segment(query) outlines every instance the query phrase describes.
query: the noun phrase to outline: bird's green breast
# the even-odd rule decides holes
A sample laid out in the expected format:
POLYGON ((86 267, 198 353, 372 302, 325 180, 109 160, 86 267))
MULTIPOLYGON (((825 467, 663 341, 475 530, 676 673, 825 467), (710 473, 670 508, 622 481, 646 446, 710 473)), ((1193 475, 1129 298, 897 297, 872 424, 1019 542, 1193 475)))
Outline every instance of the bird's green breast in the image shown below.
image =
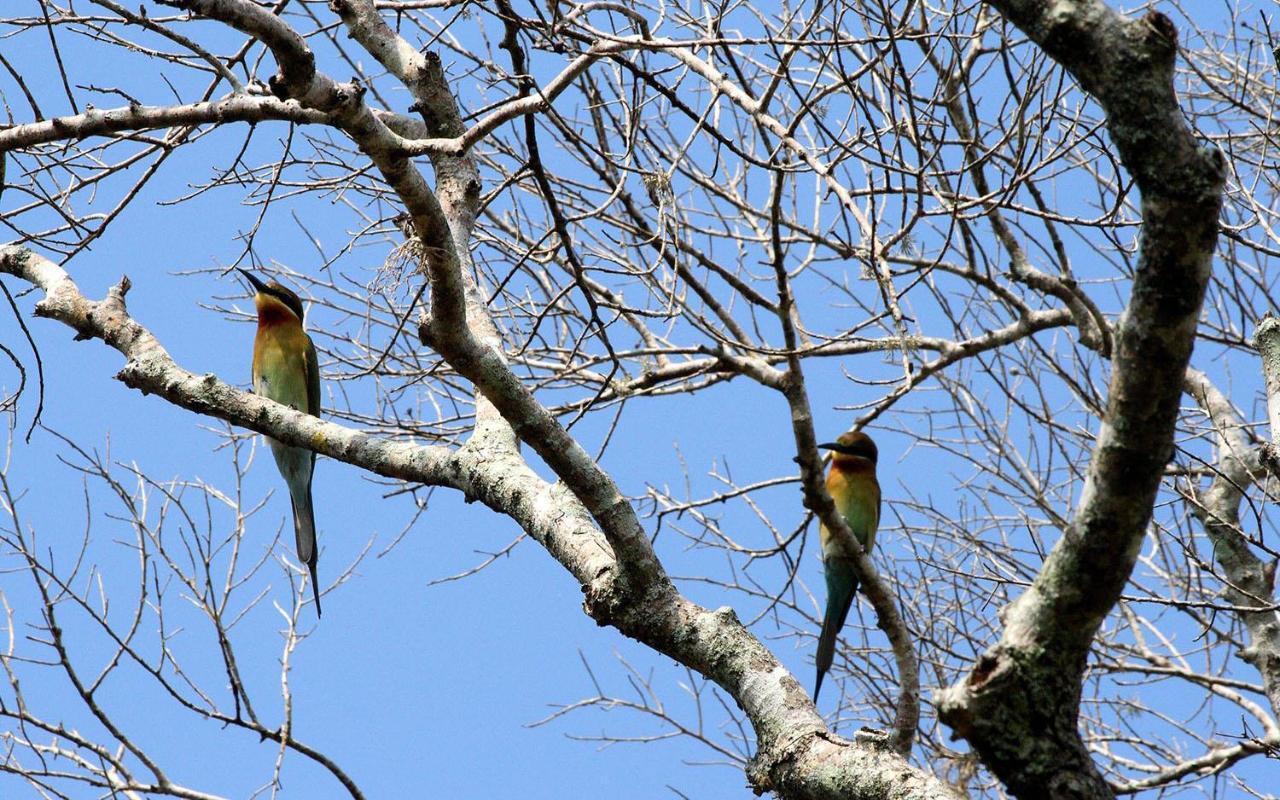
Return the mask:
POLYGON ((254 355, 253 383, 255 392, 276 401, 302 411, 311 412, 308 395, 308 378, 306 354, 310 346, 310 340, 299 325, 282 325, 260 326, 255 342, 254 355))
MULTIPOLYGON (((835 503, 836 507, 864 548, 869 551, 873 546, 879 518, 880 502, 880 490, 874 474, 874 468, 856 469, 844 469, 838 464, 834 464, 827 478, 826 486, 835 503)), ((840 555, 838 544, 823 525, 820 531, 824 556, 840 555)))

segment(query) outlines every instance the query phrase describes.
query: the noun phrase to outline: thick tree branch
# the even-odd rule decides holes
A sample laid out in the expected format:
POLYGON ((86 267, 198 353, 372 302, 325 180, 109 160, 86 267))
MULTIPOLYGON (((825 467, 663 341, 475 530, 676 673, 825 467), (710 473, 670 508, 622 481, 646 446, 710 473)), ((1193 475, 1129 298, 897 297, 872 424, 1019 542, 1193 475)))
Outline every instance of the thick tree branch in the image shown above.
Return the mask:
MULTIPOLYGON (((759 791, 797 782, 797 792, 832 790, 820 782, 802 790, 810 767, 805 758, 862 758, 853 754, 823 754, 809 747, 798 760, 778 745, 810 728, 817 716, 806 696, 794 697, 795 680, 786 674, 787 704, 801 701, 804 721, 778 727, 776 699, 741 689, 752 676, 736 660, 724 660, 725 649, 749 657, 758 665, 773 664, 768 673, 786 672, 773 657, 738 621, 729 608, 710 612, 687 601, 672 586, 632 508, 611 479, 510 370, 500 349, 488 312, 463 268, 451 275, 448 261, 427 259, 433 310, 420 327, 420 337, 480 389, 481 395, 557 473, 601 527, 618 557, 623 591, 607 596, 588 594, 588 611, 602 624, 607 622, 708 676, 732 693, 754 724, 760 745, 751 778, 759 791)), ((446 136, 461 129, 457 108, 438 67, 402 44, 372 11, 367 0, 339 0, 338 8, 354 37, 412 89, 432 135, 446 136)), ((469 161, 437 155, 436 168, 454 243, 470 237, 479 195, 478 180, 469 161)), ((903 693, 911 709, 899 749, 908 750, 918 713, 918 688, 903 693)), ((912 659, 908 686, 917 686, 912 659)), ((459 249, 459 262, 468 257, 459 249)))
POLYGON ((1272 434, 1271 442, 1262 449, 1262 464, 1275 476, 1280 477, 1280 321, 1269 313, 1259 323, 1255 332, 1254 345, 1261 357, 1262 361, 1269 424, 1272 434))
MULTIPOLYGON (((338 123, 373 161, 405 205, 422 245, 431 295, 431 312, 420 328, 420 336, 476 387, 514 431, 548 463, 598 525, 616 558, 609 585, 601 587, 596 576, 580 576, 591 615, 710 677, 732 694, 752 721, 760 745, 752 781, 762 790, 797 781, 814 791, 830 790, 829 781, 810 782, 808 758, 830 756, 811 746, 793 753, 794 742, 802 739, 813 745, 825 728, 805 693, 765 647, 740 624, 729 608, 711 612, 689 602, 675 591, 632 507, 612 480, 511 371, 498 347, 486 312, 469 283, 457 244, 469 233, 480 188, 463 162, 443 162, 450 190, 443 205, 407 158, 387 145, 387 129, 364 107, 360 92, 336 84, 314 69, 314 58, 301 38, 280 28, 280 21, 262 8, 236 0, 179 0, 180 4, 262 39, 272 49, 281 70, 272 81, 273 92, 334 114, 338 123), (760 679, 767 674, 768 691, 761 691, 760 679)), ((394 69, 413 74, 412 88, 429 129, 447 134, 459 130, 458 114, 440 71, 396 59, 409 57, 404 48, 380 49, 369 46, 394 69)), ((904 774, 909 790, 946 791, 927 776, 912 771, 904 774)), ((358 6, 345 6, 354 36, 367 38, 375 28, 363 28, 358 6)), ((852 752, 843 757, 863 759, 866 753, 852 752)), ((887 788, 877 783, 877 797, 887 788)))
MULTIPOLYGON (((1225 578, 1224 596, 1234 606, 1248 634, 1249 643, 1240 653, 1240 657, 1258 669, 1273 712, 1280 719, 1280 618, 1275 609, 1273 596, 1275 565, 1263 562, 1253 551, 1241 528, 1240 507, 1248 488, 1265 475, 1260 462, 1259 449, 1250 442, 1245 424, 1231 403, 1203 373, 1188 368, 1185 388, 1211 420, 1217 435, 1217 472, 1209 488, 1192 497, 1194 513, 1203 525, 1213 547, 1213 555, 1225 578)), ((1280 730, 1273 721, 1266 735, 1272 746, 1280 745, 1280 730)))
POLYGON ((1005 611, 1003 637, 983 655, 967 678, 938 695, 941 718, 969 741, 996 775, 1019 797, 1108 798, 1113 793, 1093 763, 1077 729, 1083 671, 1093 638, 1129 578, 1148 524, 1159 483, 1171 454, 1179 401, 1214 252, 1224 172, 1221 154, 1197 145, 1183 118, 1172 85, 1177 33, 1167 18, 1154 12, 1141 20, 1127 19, 1097 1, 992 0, 992 4, 1075 76, 1106 110, 1111 137, 1141 191, 1143 225, 1138 266, 1128 307, 1116 331, 1107 410, 1074 518, 1045 561, 1032 586, 1005 611))

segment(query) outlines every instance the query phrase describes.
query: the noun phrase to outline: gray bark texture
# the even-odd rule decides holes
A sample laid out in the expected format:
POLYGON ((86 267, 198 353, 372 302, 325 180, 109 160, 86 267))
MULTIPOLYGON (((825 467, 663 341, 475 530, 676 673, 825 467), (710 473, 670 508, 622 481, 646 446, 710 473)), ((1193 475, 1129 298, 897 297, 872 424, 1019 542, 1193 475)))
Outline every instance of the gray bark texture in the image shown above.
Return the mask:
POLYGON ((1172 455, 1178 407, 1216 244, 1225 167, 1219 152, 1197 144, 1180 111, 1172 82, 1178 35, 1168 18, 1154 11, 1141 19, 1126 19, 1099 2, 1022 2, 998 0, 989 3, 1064 66, 1105 109, 1110 136, 1141 193, 1143 223, 1138 264, 1129 303, 1116 331, 1106 412, 1075 515, 1030 587, 1004 612, 1002 639, 983 654, 967 678, 937 696, 941 718, 969 743, 1015 796, 1022 798, 1110 798, 1114 793, 1093 762, 1077 730, 1083 674, 1094 635, 1119 598, 1136 561, 1164 469, 1172 455))
MULTIPOLYGON (((1280 716, 1280 620, 1275 607, 1274 589, 1277 562, 1264 562, 1253 550, 1243 533, 1240 522, 1240 505, 1244 498, 1244 489, 1265 476, 1268 469, 1276 477, 1276 454, 1280 449, 1280 321, 1268 315, 1258 324, 1254 341, 1262 359, 1269 420, 1271 429, 1271 442, 1256 448, 1245 434, 1247 428, 1227 399, 1209 381, 1197 382, 1192 393, 1220 431, 1219 450, 1222 472, 1213 483, 1197 511, 1214 545, 1214 556, 1229 578, 1226 594, 1230 601, 1241 608, 1240 616, 1250 636, 1250 643, 1241 653, 1242 658, 1257 668, 1263 679, 1267 697, 1276 714, 1280 716)), ((1270 731, 1273 740, 1278 732, 1270 731)))

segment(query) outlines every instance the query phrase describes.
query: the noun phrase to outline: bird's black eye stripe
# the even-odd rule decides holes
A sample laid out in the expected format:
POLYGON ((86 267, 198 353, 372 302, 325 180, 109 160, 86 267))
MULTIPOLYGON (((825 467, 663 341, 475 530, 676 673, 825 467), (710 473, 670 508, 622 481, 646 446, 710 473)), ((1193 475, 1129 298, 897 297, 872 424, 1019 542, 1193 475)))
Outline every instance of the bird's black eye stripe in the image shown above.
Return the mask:
POLYGON ((267 289, 267 293, 279 300, 293 311, 300 321, 303 319, 303 307, 300 298, 295 294, 276 286, 268 285, 267 289))

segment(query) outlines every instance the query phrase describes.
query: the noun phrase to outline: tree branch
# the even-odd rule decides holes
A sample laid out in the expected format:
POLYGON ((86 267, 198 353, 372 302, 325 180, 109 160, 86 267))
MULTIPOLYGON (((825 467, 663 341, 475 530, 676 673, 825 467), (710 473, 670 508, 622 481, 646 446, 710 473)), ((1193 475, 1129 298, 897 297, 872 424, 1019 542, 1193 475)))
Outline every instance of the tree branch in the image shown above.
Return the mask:
POLYGON ((1076 77, 1106 110, 1111 136, 1143 195, 1140 256, 1129 303, 1116 332, 1107 409, 1074 518, 1046 559, 1032 586, 1005 610, 1002 638, 986 651, 966 678, 938 695, 941 718, 969 742, 1014 795, 1025 798, 1110 798, 1113 793, 1095 766, 1077 730, 1084 667, 1094 635, 1118 599, 1137 558, 1164 468, 1171 455, 1179 402, 1216 243, 1224 170, 1221 153, 1198 146, 1184 120, 1172 87, 1177 34, 1168 18, 1155 12, 1140 20, 1127 19, 1096 0, 1050 3, 1033 0, 991 0, 994 6, 1076 77))

